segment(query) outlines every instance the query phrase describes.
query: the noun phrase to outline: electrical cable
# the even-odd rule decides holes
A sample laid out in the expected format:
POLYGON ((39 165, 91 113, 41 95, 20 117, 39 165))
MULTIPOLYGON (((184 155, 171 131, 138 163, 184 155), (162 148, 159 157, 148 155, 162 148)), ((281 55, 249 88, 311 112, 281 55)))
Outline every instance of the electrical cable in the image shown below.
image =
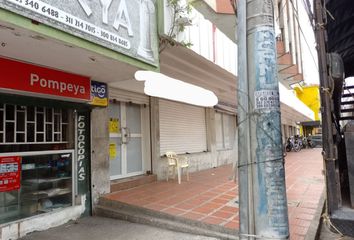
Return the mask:
POLYGON ((293 0, 289 0, 291 3, 293 9, 295 13, 294 15, 296 20, 297 20, 297 22, 299 26, 300 31, 303 36, 303 37, 308 48, 313 61, 315 64, 316 69, 319 70, 318 65, 316 61, 314 56, 313 55, 310 47, 306 37, 303 31, 300 23, 299 18, 298 12, 294 5, 293 0))

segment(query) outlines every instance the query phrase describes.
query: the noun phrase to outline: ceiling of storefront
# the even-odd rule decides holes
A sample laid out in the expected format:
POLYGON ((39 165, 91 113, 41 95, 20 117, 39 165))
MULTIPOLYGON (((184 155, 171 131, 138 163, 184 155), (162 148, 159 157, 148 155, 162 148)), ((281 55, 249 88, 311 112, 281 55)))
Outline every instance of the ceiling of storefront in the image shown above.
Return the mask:
POLYGON ((49 38, 29 30, 23 29, 4 22, 0 22, 0 57, 5 57, 47 67, 90 77, 93 80, 104 82, 123 88, 138 92, 143 92, 143 83, 134 80, 134 74, 138 69, 132 65, 109 58, 88 50, 67 44, 63 42, 49 38))
POLYGON ((354 76, 354 11, 354 0, 325 0, 326 4, 327 15, 328 51, 331 52, 335 52, 339 53, 342 57, 344 64, 345 72, 347 77, 354 76))

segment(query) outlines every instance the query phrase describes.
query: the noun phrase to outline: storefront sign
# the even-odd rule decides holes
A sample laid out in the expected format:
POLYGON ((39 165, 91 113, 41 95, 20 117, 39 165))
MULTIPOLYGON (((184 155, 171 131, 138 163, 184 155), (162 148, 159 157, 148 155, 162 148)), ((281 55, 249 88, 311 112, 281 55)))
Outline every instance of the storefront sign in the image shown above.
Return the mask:
POLYGON ((0 192, 6 192, 16 190, 20 188, 20 179, 21 166, 20 168, 21 161, 21 157, 17 156, 14 156, 10 157, 0 157, 0 192))
POLYGON ((158 65, 157 57, 158 45, 156 26, 156 19, 155 0, 142 0, 138 1, 122 0, 96 0, 98 1, 84 0, 61 1, 53 0, 0 0, 0 6, 9 10, 57 28, 96 43, 152 64, 158 65))
POLYGON ((77 191, 77 195, 86 195, 86 199, 85 204, 86 211, 85 215, 90 213, 91 206, 90 189, 91 191, 90 180, 90 163, 91 159, 90 144, 90 111, 84 110, 78 110, 77 115, 77 128, 76 137, 77 135, 76 146, 77 151, 76 154, 76 161, 77 191))
POLYGON ((78 130, 77 149, 78 175, 78 181, 81 182, 86 180, 86 171, 84 162, 88 153, 86 151, 86 128, 89 126, 86 126, 86 120, 84 115, 78 115, 77 128, 78 130))
POLYGON ((91 81, 91 104, 97 106, 101 106, 105 107, 108 106, 108 91, 107 84, 99 82, 93 81, 91 81))
POLYGON ((56 70, 46 68, 3 58, 0 58, 1 76, 3 80, 0 81, 0 89, 8 89, 18 91, 55 96, 58 98, 67 98, 82 101, 89 101, 91 92, 90 89, 90 80, 89 78, 56 70))

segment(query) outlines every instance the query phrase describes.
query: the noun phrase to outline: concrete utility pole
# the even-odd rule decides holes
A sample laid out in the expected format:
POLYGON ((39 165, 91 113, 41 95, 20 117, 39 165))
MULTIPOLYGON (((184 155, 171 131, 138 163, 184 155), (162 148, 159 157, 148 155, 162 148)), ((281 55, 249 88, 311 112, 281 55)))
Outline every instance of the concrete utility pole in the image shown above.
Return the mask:
POLYGON ((289 239, 289 230, 285 181, 285 174, 281 130, 279 92, 277 76, 277 66, 276 47, 274 25, 273 0, 237 0, 238 38, 238 73, 239 77, 238 86, 239 142, 238 154, 239 164, 240 231, 240 239, 289 239))

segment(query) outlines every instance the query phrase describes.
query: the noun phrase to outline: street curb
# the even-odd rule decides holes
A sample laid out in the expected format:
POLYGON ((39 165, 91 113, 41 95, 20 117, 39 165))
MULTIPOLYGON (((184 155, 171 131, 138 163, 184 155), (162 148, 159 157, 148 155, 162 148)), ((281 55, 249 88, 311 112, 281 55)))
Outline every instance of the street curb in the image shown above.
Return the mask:
POLYGON ((313 220, 312 220, 306 235, 305 238, 305 240, 313 240, 318 239, 319 234, 320 230, 321 222, 321 217, 325 207, 326 192, 325 189, 322 193, 317 209, 313 220))
POLYGON ((233 230, 220 226, 200 222, 200 221, 193 220, 180 217, 161 212, 116 201, 100 198, 99 205, 95 209, 95 215, 124 220, 136 223, 145 224, 174 231, 207 236, 225 240, 238 240, 238 230, 233 230))

